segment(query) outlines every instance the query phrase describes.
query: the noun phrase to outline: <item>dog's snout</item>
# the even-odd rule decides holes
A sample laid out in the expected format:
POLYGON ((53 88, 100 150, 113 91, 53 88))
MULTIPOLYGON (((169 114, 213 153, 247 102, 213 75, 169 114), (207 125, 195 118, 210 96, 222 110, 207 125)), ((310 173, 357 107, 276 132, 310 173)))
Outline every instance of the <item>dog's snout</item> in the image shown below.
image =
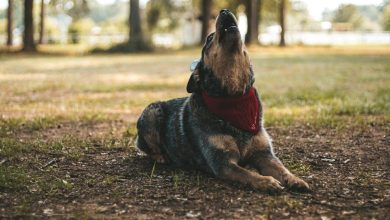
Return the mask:
POLYGON ((220 12, 221 16, 223 14, 227 14, 231 12, 227 9, 222 9, 220 12))

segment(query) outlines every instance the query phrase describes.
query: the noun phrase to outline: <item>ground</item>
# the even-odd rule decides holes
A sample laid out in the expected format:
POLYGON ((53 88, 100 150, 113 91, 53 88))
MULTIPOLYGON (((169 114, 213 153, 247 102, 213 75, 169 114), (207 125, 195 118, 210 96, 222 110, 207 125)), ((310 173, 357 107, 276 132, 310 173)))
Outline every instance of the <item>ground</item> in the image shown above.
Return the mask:
POLYGON ((390 142, 390 46, 371 47, 263 48, 251 48, 250 53, 256 76, 256 86, 260 92, 265 108, 265 126, 274 140, 275 152, 290 169, 309 183, 314 192, 304 193, 285 191, 278 194, 272 194, 256 191, 247 186, 219 180, 209 175, 193 170, 184 170, 173 166, 156 164, 135 149, 134 138, 136 134, 135 123, 142 110, 148 103, 186 95, 185 87, 189 74, 189 65, 193 59, 198 58, 200 49, 194 49, 170 53, 127 55, 78 55, 62 56, 55 54, 28 55, 16 54, 0 54, 0 217, 111 218, 239 218, 273 219, 288 218, 308 218, 321 219, 344 218, 365 219, 369 218, 384 219, 389 218, 390 200, 390 176, 389 172, 390 142))

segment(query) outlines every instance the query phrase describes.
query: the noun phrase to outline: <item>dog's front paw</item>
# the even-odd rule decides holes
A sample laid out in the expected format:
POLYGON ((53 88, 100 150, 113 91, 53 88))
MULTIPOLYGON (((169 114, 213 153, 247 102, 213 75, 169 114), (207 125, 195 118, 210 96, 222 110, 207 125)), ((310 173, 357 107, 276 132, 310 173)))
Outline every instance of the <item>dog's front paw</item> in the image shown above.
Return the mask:
POLYGON ((262 179, 257 181, 253 183, 252 182, 252 187, 263 191, 276 192, 283 190, 284 188, 279 181, 274 178, 270 176, 265 176, 261 178, 262 179))
POLYGON ((294 190, 304 192, 310 192, 311 190, 309 186, 305 181, 294 175, 288 175, 285 179, 285 183, 288 188, 294 190))

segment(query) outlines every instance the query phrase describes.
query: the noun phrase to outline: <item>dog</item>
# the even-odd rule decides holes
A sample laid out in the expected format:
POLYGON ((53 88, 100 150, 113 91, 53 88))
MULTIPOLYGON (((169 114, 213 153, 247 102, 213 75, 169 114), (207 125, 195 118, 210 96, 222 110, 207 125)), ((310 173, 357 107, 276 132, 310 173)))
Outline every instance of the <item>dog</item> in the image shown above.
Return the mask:
POLYGON ((253 87, 254 75, 248 54, 242 41, 235 17, 229 10, 225 9, 219 12, 216 22, 216 31, 208 36, 202 50, 201 58, 193 70, 187 85, 187 91, 192 94, 188 97, 152 103, 144 110, 137 122, 138 135, 136 141, 137 147, 159 163, 166 163, 171 162, 178 166, 198 169, 212 174, 219 178, 225 179, 249 185, 256 189, 268 191, 280 191, 285 187, 305 191, 311 190, 307 183, 290 172, 274 154, 270 138, 263 126, 263 119, 262 105, 257 92, 253 87), (248 166, 254 168, 257 172, 244 168, 248 166))

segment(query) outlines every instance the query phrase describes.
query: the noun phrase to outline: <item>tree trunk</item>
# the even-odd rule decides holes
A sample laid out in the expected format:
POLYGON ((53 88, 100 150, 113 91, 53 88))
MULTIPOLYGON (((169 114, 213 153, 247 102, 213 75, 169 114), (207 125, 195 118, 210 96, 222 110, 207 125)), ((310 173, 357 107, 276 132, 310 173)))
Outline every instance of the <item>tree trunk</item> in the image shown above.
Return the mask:
POLYGON ((286 4, 287 0, 280 0, 280 6, 279 4, 280 9, 279 14, 279 19, 281 29, 280 36, 280 42, 279 46, 282 47, 286 46, 285 39, 286 26, 285 28, 286 20, 286 4))
POLYGON ((246 0, 245 3, 246 12, 247 18, 247 32, 245 38, 246 45, 247 44, 257 44, 259 43, 258 38, 259 31, 258 31, 260 10, 260 1, 262 0, 246 0))
POLYGON ((12 46, 13 44, 13 2, 12 0, 8 0, 7 20, 7 46, 12 46))
POLYGON ((41 4, 40 19, 40 25, 39 40, 39 44, 43 44, 44 42, 44 38, 45 22, 45 0, 41 0, 41 4))
POLYGON ((211 16, 212 0, 202 0, 201 2, 202 14, 201 19, 202 27, 201 36, 201 40, 200 44, 202 44, 204 43, 206 38, 209 33, 210 26, 209 24, 211 16))
POLYGON ((23 51, 27 51, 29 52, 36 51, 36 49, 34 41, 34 36, 33 17, 33 0, 25 0, 24 3, 24 25, 23 44, 23 51))
POLYGON ((130 0, 130 6, 129 25, 130 25, 129 30, 130 28, 129 35, 129 44, 137 44, 142 43, 143 39, 143 35, 141 25, 140 11, 139 4, 139 0, 130 0))

